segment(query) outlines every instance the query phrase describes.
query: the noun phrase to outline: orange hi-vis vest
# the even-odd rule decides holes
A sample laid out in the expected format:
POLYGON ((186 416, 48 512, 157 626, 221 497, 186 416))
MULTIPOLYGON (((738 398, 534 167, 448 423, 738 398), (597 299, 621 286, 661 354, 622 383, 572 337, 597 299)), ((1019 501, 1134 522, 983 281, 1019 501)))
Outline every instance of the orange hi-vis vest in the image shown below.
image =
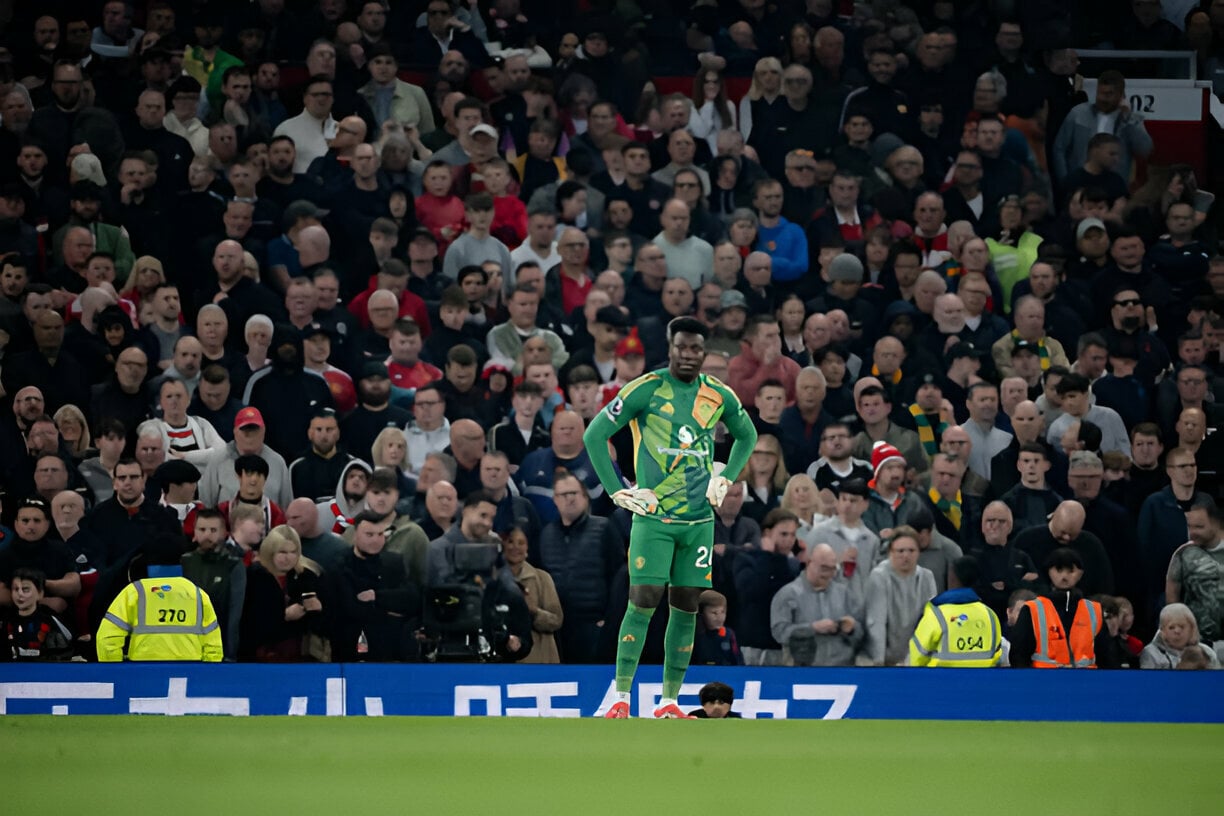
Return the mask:
POLYGON ((1031 664, 1033 668, 1097 668, 1094 641, 1103 624, 1102 610, 1098 603, 1083 598, 1079 601, 1069 634, 1063 631, 1063 624, 1056 608, 1049 598, 1040 597, 1026 603, 1033 623, 1036 647, 1031 664))

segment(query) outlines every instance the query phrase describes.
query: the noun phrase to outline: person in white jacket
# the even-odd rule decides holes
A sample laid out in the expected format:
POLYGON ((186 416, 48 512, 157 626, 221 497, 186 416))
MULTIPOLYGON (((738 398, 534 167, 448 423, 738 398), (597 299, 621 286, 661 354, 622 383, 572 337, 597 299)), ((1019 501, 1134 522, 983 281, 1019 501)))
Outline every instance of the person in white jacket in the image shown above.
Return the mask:
POLYGON ((933 572, 918 564, 919 546, 916 530, 903 525, 893 529, 889 538, 888 559, 877 565, 869 577, 867 590, 866 623, 868 637, 866 652, 873 666, 902 666, 908 657, 908 644, 927 602, 937 594, 933 572))
POLYGON ((177 379, 165 379, 159 387, 159 402, 163 417, 158 421, 166 446, 167 456, 176 459, 182 459, 198 466, 206 466, 216 452, 225 447, 226 442, 206 419, 186 414, 186 410, 191 398, 185 383, 177 379))

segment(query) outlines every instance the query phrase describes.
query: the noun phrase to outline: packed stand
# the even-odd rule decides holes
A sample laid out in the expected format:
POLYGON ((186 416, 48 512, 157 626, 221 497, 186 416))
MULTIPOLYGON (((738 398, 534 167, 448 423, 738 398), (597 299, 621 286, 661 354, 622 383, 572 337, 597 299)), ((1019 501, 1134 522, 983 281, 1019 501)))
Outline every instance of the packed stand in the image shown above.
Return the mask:
MULTIPOLYGON (((628 513, 611 505, 583 445, 584 428, 627 382, 668 362, 668 321, 690 314, 709 328, 704 370, 737 391, 760 435, 747 467, 717 512, 711 590, 702 595, 694 663, 822 666, 936 664, 934 609, 980 600, 1005 637, 1012 666, 1049 661, 1037 618, 1099 616, 1085 649, 1098 667, 1217 668, 1224 639, 1224 433, 1224 273, 1213 197, 1191 166, 1149 163, 1156 145, 1118 70, 1100 71, 1090 98, 1072 46, 1188 50, 1211 78, 1224 58, 1224 5, 1218 2, 1012 3, 703 0, 660 4, 485 0, 70 3, 10 3, 0 56, 0 359, 3 513, 0 528, 0 660, 128 659, 611 662, 627 600, 628 513), (170 633, 144 623, 142 577, 162 577, 191 610, 170 633)), ((611 440, 625 485, 635 481, 628 431, 611 440)), ((666 615, 654 616, 644 658, 658 663, 666 615)))

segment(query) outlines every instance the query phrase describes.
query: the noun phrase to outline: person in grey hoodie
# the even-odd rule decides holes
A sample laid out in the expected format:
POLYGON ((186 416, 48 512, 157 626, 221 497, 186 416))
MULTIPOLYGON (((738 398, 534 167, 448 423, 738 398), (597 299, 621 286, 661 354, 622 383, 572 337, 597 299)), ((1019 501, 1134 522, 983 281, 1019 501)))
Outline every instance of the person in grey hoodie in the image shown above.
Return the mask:
POLYGON ((937 594, 933 573, 928 569, 918 565, 919 548, 918 535, 913 528, 902 525, 893 529, 888 548, 888 559, 878 564, 869 577, 867 587, 866 625, 868 634, 866 653, 875 666, 903 664, 908 655, 908 644, 927 602, 937 594))
POLYGON ((771 632, 775 640, 783 645, 786 655, 783 660, 789 665, 816 666, 852 666, 857 652, 866 635, 859 604, 853 602, 846 584, 834 580, 838 570, 838 559, 833 547, 821 542, 811 550, 804 572, 776 593, 771 604, 771 632))
POLYGON ((1159 620, 1160 628, 1151 642, 1145 647, 1140 655, 1140 669, 1176 669, 1186 653, 1198 650, 1202 652, 1210 669, 1221 669, 1221 664, 1215 650, 1200 643, 1198 626, 1193 612, 1186 604, 1175 603, 1165 606, 1161 611, 1159 620))
POLYGON ((832 548, 842 565, 836 577, 839 583, 844 584, 859 604, 863 601, 867 577, 882 558, 880 537, 863 523, 862 518, 869 505, 869 489, 862 479, 855 477, 843 481, 839 487, 836 502, 836 515, 814 526, 810 534, 815 542, 827 544, 832 548))

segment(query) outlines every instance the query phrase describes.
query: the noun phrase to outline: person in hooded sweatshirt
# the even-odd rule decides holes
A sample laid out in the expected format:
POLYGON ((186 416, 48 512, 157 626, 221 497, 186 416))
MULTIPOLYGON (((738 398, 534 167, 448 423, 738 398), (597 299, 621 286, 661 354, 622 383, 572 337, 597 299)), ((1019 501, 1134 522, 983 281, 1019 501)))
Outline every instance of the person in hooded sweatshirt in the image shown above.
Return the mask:
POLYGON ((301 332, 290 324, 277 324, 274 329, 270 352, 272 364, 252 374, 247 383, 243 399, 244 404, 260 409, 261 413, 276 419, 267 428, 265 443, 288 460, 293 461, 308 445, 307 430, 314 415, 323 408, 334 408, 331 390, 326 380, 319 373, 304 368, 303 342, 301 332))
POLYGON ((1025 602, 1010 633, 1009 665, 1018 668, 1119 668, 1101 605, 1086 598, 1076 586, 1085 573, 1080 553, 1068 547, 1059 547, 1050 554, 1045 563, 1051 588, 1034 600, 1025 602))
POLYGON ((906 525, 894 527, 888 546, 888 558, 874 568, 868 580, 866 614, 867 641, 866 652, 873 665, 899 665, 908 658, 910 640, 927 604, 936 594, 937 589, 933 573, 918 564, 919 547, 917 531, 906 525))

